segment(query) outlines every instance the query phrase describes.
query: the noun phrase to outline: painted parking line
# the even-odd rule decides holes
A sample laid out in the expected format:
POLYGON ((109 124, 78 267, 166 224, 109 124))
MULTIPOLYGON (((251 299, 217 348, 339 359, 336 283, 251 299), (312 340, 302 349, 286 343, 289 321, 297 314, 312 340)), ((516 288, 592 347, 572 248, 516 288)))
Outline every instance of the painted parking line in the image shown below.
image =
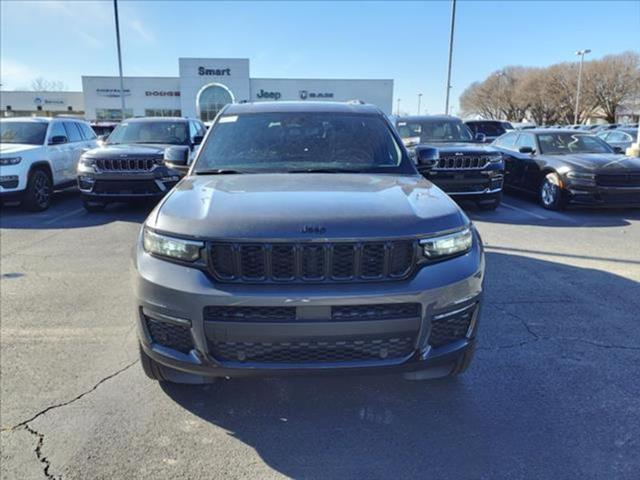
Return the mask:
POLYGON ((501 201, 501 206, 503 206, 509 209, 525 214, 532 216, 538 219, 546 220, 550 220, 550 218, 536 213, 526 209, 514 206, 503 201, 502 203, 501 201))
POLYGON ((75 215, 84 211, 84 208, 79 208, 77 209, 66 213, 52 218, 47 220, 43 222, 43 224, 48 225, 75 215))

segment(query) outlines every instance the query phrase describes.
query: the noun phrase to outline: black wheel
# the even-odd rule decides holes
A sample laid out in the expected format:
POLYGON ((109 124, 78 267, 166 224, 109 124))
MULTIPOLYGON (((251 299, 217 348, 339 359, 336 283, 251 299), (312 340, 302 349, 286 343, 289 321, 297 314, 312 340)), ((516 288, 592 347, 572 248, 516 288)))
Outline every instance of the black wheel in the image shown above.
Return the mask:
POLYGON ((496 210, 501 203, 502 199, 502 191, 496 195, 489 201, 482 201, 478 202, 478 207, 480 210, 489 211, 496 210))
POLYGON ((89 212, 99 212, 104 210, 106 206, 106 204, 102 202, 98 202, 92 201, 86 198, 83 198, 82 200, 84 208, 89 212))
POLYGON ((36 212, 46 210, 50 205, 53 186, 52 180, 48 172, 42 169, 38 169, 33 171, 32 171, 28 178, 27 185, 22 202, 27 210, 36 212))
POLYGON ((166 379, 159 364, 149 357, 144 351, 139 344, 139 349, 140 361, 142 368, 146 376, 151 379, 165 383, 166 379))
POLYGON ((539 191, 539 201, 544 208, 551 210, 560 210, 564 208, 565 204, 565 199, 563 195, 560 177, 555 173, 548 173, 541 183, 539 191))

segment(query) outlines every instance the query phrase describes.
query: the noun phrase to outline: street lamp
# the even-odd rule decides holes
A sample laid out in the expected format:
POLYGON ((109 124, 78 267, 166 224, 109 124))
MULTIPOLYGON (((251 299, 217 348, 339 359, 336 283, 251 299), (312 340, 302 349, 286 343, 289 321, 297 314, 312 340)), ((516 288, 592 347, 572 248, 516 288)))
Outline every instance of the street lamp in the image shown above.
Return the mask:
POLYGON ((447 81, 446 92, 445 115, 449 115, 449 104, 451 85, 451 74, 452 62, 453 48, 454 32, 455 20, 456 4, 456 0, 452 0, 452 12, 451 16, 450 37, 449 47, 448 68, 447 81))
POLYGON ((576 52, 575 51, 575 55, 581 56, 578 77, 577 91, 576 98, 576 103, 574 115, 574 124, 577 124, 578 122, 579 102, 580 98, 581 82, 583 66, 584 58, 585 54, 591 53, 591 49, 583 49, 576 52))
POLYGON ((118 9, 117 0, 113 0, 114 6, 114 12, 116 33, 117 47, 118 60, 119 70, 120 88, 121 106, 121 120, 124 121, 125 119, 125 96, 123 80, 120 37, 119 24, 118 9))
POLYGON ((423 94, 422 93, 418 93, 418 100, 417 115, 420 115, 421 99, 423 94))

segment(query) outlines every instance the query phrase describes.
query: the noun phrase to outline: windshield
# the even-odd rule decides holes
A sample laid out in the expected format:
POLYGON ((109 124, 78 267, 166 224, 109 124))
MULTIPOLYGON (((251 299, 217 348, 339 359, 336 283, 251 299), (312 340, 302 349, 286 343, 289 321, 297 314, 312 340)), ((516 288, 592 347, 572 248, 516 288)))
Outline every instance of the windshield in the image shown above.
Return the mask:
POLYGON ((215 170, 226 170, 246 172, 294 172, 315 171, 394 172, 415 173, 408 160, 403 161, 403 152, 386 122, 378 116, 331 113, 304 113, 282 112, 222 116, 214 125, 208 140, 202 147, 194 171, 198 173, 215 170))
POLYGON ((189 136, 187 122, 155 121, 134 121, 132 122, 124 122, 117 126, 109 136, 107 144, 164 144, 189 145, 189 136))
POLYGON ((473 136, 469 128, 461 122, 446 120, 408 121, 400 120, 397 124, 397 129, 402 139, 419 138, 419 143, 442 142, 469 142, 473 140, 473 136))
POLYGON ((613 151, 602 139, 586 134, 566 132, 538 134, 538 138, 541 154, 558 155, 576 153, 613 153, 613 151))
POLYGON ((26 144, 37 145, 43 145, 45 139, 48 123, 34 122, 1 121, 0 124, 0 143, 26 144))

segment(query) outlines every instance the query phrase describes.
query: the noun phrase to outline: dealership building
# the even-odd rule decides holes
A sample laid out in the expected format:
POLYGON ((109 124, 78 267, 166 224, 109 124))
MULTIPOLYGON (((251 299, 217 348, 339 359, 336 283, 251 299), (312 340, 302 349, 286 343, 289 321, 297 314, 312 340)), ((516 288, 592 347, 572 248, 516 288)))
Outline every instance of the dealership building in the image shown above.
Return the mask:
MULTIPOLYGON (((179 77, 124 77, 125 116, 185 116, 210 121, 224 105, 231 103, 298 100, 307 101, 345 101, 358 99, 379 106, 386 114, 391 114, 393 98, 393 79, 305 79, 283 78, 251 78, 248 59, 179 58, 179 77)), ((5 116, 40 114, 45 115, 68 114, 83 115, 86 119, 100 121, 119 120, 121 115, 120 77, 82 76, 82 92, 0 92, 0 106, 5 116)))

